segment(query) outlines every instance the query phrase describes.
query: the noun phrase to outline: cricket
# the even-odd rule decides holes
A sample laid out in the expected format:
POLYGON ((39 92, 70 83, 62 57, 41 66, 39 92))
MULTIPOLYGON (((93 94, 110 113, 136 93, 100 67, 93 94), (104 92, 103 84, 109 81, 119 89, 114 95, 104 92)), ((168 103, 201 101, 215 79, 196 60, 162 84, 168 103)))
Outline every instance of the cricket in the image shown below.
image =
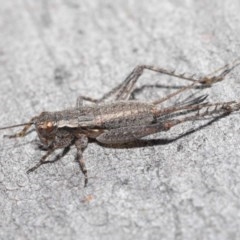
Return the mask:
POLYGON ((191 121, 217 118, 240 110, 240 102, 235 101, 210 103, 206 100, 208 95, 204 95, 164 107, 162 103, 183 93, 198 86, 210 87, 214 84, 224 80, 233 69, 240 64, 240 60, 235 61, 222 67, 210 74, 199 77, 195 77, 195 75, 179 74, 174 71, 172 71, 150 65, 140 65, 136 67, 132 71, 123 82, 99 99, 94 99, 90 97, 78 96, 75 107, 60 111, 48 112, 43 112, 39 115, 32 118, 28 122, 0 128, 1 130, 23 126, 25 127, 19 132, 12 135, 5 135, 5 137, 12 138, 25 137, 30 131, 32 126, 34 126, 41 144, 41 147, 45 152, 38 163, 27 171, 27 173, 33 172, 43 164, 50 163, 62 158, 65 154, 69 152, 71 146, 75 146, 77 150, 77 154, 76 158, 84 175, 84 186, 86 187, 88 183, 88 174, 83 155, 84 151, 87 147, 89 140, 95 141, 104 145, 113 144, 123 144, 140 140, 144 137, 160 132, 169 130, 176 125, 191 121), (176 90, 164 97, 150 102, 140 101, 131 98, 137 81, 145 70, 148 70, 180 79, 178 80, 190 81, 190 83, 176 90), (62 153, 58 155, 52 160, 48 160, 56 149, 63 149, 62 153), (91 102, 87 104, 83 104, 84 101, 91 102))

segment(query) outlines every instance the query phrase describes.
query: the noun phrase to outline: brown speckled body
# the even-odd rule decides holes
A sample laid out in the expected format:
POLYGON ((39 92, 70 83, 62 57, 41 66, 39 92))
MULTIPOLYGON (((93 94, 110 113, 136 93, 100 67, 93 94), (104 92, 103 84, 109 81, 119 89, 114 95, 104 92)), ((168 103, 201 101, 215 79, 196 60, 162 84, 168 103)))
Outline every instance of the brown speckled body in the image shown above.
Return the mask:
POLYGON ((204 103, 206 96, 200 96, 190 101, 166 108, 161 109, 161 103, 185 91, 193 88, 198 84, 210 86, 212 84, 223 80, 226 75, 235 67, 240 64, 237 60, 231 64, 220 69, 221 72, 217 75, 218 70, 212 75, 196 78, 192 76, 187 76, 153 66, 145 65, 137 66, 120 85, 115 88, 98 100, 87 97, 79 97, 75 108, 54 112, 43 112, 38 116, 32 118, 29 123, 12 126, 11 127, 26 125, 21 132, 8 136, 11 138, 25 136, 29 128, 34 124, 39 138, 44 148, 47 152, 33 168, 29 169, 28 173, 33 171, 43 164, 48 163, 47 158, 58 148, 64 148, 62 154, 55 157, 58 159, 66 154, 73 144, 77 149, 77 158, 80 164, 81 169, 85 177, 85 187, 88 180, 87 171, 83 157, 83 151, 87 146, 89 138, 94 139, 98 142, 106 144, 115 144, 126 143, 137 140, 145 136, 162 131, 166 131, 176 125, 184 122, 198 120, 207 117, 219 117, 240 109, 240 103, 236 102, 212 103, 204 103), (193 82, 193 83, 174 92, 160 99, 149 103, 129 100, 134 89, 135 83, 142 74, 144 69, 146 69, 193 82), (83 105, 83 99, 93 103, 90 105, 83 105))

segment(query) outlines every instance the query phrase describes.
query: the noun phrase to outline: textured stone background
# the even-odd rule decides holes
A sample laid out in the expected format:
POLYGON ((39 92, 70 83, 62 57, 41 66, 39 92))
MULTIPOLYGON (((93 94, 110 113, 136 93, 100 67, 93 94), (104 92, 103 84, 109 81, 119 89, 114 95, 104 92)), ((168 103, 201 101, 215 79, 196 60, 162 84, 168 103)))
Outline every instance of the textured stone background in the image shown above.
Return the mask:
MULTIPOLYGON (((240 116, 235 114, 169 144, 149 144, 145 147, 111 148, 104 148, 94 143, 90 144, 85 153, 90 178, 88 187, 83 189, 83 176, 74 157, 75 153, 74 149, 62 160, 54 164, 43 166, 28 176, 25 171, 35 164, 43 154, 35 145, 36 136, 34 132, 23 139, 12 140, 0 138, 0 239, 179 239, 240 239, 240 173, 239 126, 240 116)), ((127 74, 138 64, 143 63, 166 67, 174 68, 182 72, 207 73, 239 57, 240 43, 240 2, 236 0, 197 0, 150 0, 146 1, 134 0, 125 1, 115 0, 92 1, 62 0, 41 1, 21 0, 0 0, 0 126, 24 122, 44 110, 59 110, 75 104, 75 100, 79 94, 99 97, 122 81, 127 74)), ((203 91, 209 95, 209 101, 225 101, 238 99, 240 94, 240 69, 235 69, 225 81, 203 91)), ((181 85, 186 83, 175 79, 146 72, 137 86, 149 84, 181 85)), ((205 122, 197 122, 179 126, 166 133, 155 134, 154 138, 174 138, 187 131, 201 126, 205 122)), ((149 100, 168 93, 173 90, 166 88, 148 87, 137 94, 136 98, 149 100)), ((15 129, 0 133, 12 133, 15 129)))

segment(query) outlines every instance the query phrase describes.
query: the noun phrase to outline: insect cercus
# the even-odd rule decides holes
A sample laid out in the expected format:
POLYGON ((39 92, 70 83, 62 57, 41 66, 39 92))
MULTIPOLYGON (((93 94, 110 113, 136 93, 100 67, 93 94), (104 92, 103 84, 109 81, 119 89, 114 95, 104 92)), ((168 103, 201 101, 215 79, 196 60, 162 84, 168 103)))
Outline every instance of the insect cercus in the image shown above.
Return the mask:
POLYGON ((34 125, 39 138, 44 148, 47 152, 36 165, 27 171, 28 173, 33 171, 43 164, 50 162, 46 159, 57 149, 64 148, 60 157, 64 156, 73 144, 77 149, 77 158, 80 164, 81 169, 85 177, 85 186, 87 185, 88 179, 87 170, 83 156, 83 151, 87 147, 89 139, 94 139, 98 142, 106 144, 118 144, 131 142, 152 134, 163 131, 167 131, 174 126, 189 121, 200 120, 209 117, 214 118, 224 116, 240 109, 240 103, 235 101, 226 102, 210 103, 205 101, 207 96, 200 96, 189 101, 167 107, 164 107, 160 104, 173 97, 199 85, 206 86, 210 86, 215 83, 223 80, 228 73, 240 63, 237 59, 231 64, 226 65, 213 73, 202 77, 195 78, 194 75, 188 76, 161 68, 149 65, 141 65, 134 68, 133 70, 122 83, 98 100, 87 97, 80 96, 74 108, 53 112, 43 112, 39 115, 32 118, 29 122, 21 124, 0 128, 0 130, 21 126, 25 126, 22 131, 13 135, 6 135, 10 138, 22 137, 26 136, 30 127, 34 125), (164 97, 151 102, 147 102, 130 100, 136 82, 142 74, 145 69, 168 75, 186 80, 193 82, 192 83, 164 97), (93 103, 89 105, 83 105, 84 100, 93 103))

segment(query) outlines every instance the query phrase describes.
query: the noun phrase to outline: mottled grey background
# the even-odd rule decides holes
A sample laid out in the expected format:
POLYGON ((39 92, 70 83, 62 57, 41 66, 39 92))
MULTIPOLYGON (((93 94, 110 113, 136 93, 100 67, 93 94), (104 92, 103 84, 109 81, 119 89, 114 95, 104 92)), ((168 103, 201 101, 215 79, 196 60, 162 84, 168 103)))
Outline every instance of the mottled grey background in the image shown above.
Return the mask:
MULTIPOLYGON (((149 144, 145 147, 129 147, 125 149, 104 148, 94 143, 90 144, 85 153, 90 178, 88 187, 83 189, 83 176, 79 169, 78 163, 74 161, 75 149, 59 162, 43 166, 29 176, 25 171, 37 162, 43 153, 37 148, 35 131, 23 139, 10 140, 1 138, 4 133, 13 133, 16 129, 0 132, 0 239, 179 239, 240 239, 240 173, 239 126, 240 116, 236 114, 223 119, 169 144, 149 144)), ((98 97, 120 83, 137 64, 152 64, 164 67, 174 68, 181 72, 208 73, 239 57, 240 43, 240 2, 236 0, 180 0, 150 0, 146 1, 96 0, 44 0, 40 1, 22 0, 0 0, 0 126, 24 122, 44 110, 59 110, 75 104, 75 100, 79 94, 98 97)), ((212 102, 240 99, 240 68, 233 71, 224 82, 216 84, 213 88, 204 90, 212 102)), ((149 84, 182 85, 187 84, 178 80, 152 73, 146 72, 137 86, 149 84)), ((187 131, 201 126, 205 122, 196 122, 176 127, 167 133, 154 134, 153 138, 174 138, 187 131)), ((137 93, 136 98, 149 100, 166 94, 173 90, 166 88, 149 87, 137 93)))

